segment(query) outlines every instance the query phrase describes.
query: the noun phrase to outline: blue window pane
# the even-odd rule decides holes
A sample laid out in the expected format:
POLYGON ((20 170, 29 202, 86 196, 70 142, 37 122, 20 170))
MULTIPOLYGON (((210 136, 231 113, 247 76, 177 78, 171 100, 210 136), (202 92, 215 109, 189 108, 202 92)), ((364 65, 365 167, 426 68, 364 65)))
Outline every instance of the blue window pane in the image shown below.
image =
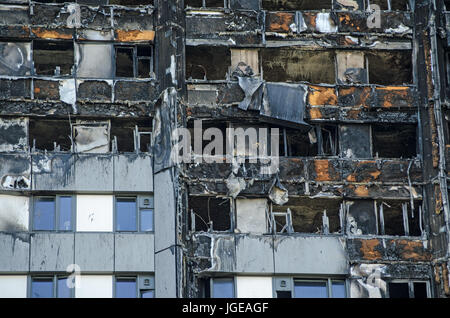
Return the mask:
POLYGON ((154 293, 151 289, 150 291, 142 291, 141 294, 141 298, 154 298, 154 293))
POLYGON ((233 279, 214 279, 213 282, 213 298, 234 298, 234 288, 233 279))
POLYGON ((60 298, 71 298, 71 288, 69 288, 67 284, 68 280, 67 278, 59 278, 57 282, 57 297, 60 298))
POLYGON ((59 230, 68 231, 72 230, 72 197, 68 196, 70 197, 60 197, 59 216, 59 230))
POLYGON ((294 292, 295 298, 326 298, 328 297, 327 288, 327 284, 326 282, 322 282, 318 281, 320 282, 295 282, 294 285, 294 292))
POLYGON ((34 230, 54 230, 55 226, 55 202, 54 198, 36 198, 34 204, 33 222, 34 226, 34 230))
POLYGON ((333 281, 332 284, 332 297, 335 298, 346 298, 346 293, 345 282, 337 281, 333 281))
POLYGON ((141 218, 140 231, 153 231, 153 210, 151 209, 142 209, 141 212, 141 218))
POLYGON ((137 231, 136 218, 136 199, 116 199, 116 230, 121 231, 137 231))
POLYGON ((117 279, 116 282, 116 298, 136 298, 136 287, 137 289, 136 280, 134 279, 117 279))
POLYGON ((53 296, 53 281, 50 277, 50 279, 34 279, 32 280, 31 293, 31 297, 34 298, 52 298, 53 296))

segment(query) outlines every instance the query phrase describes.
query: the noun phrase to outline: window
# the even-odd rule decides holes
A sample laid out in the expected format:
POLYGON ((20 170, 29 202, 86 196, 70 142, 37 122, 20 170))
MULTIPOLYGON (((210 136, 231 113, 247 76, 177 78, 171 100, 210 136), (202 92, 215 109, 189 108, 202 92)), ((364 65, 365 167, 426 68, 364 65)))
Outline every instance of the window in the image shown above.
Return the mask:
POLYGON ((55 196, 53 197, 34 197, 33 208, 33 230, 54 231, 52 230, 63 231, 73 231, 74 207, 74 201, 72 196, 55 196))
POLYGON ((202 80, 206 81, 217 80, 226 80, 231 64, 231 52, 228 48, 207 46, 186 46, 186 78, 189 80, 202 80))
POLYGON ((346 298, 346 292, 345 281, 333 280, 329 279, 327 280, 294 280, 294 298, 346 298))
POLYGON ((154 230, 154 214, 153 197, 117 197, 115 202, 116 220, 116 231, 124 231, 133 232, 137 231, 144 232, 150 232, 154 230))
POLYGON ((191 231, 231 231, 231 211, 230 200, 204 196, 191 196, 188 203, 190 214, 191 231))
POLYGON ((115 298, 154 298, 154 278, 150 276, 135 276, 131 277, 117 277, 115 280, 115 298))
POLYGON ((36 75, 47 75, 51 76, 68 75, 72 75, 72 68, 74 64, 74 49, 73 42, 68 42, 60 41, 56 42, 48 41, 33 41, 33 58, 36 75))
POLYGON ((373 157, 378 158, 414 158, 417 154, 416 139, 416 125, 404 124, 400 125, 398 124, 392 125, 382 124, 384 125, 374 124, 372 128, 373 157))
POLYGON ((153 71, 153 62, 152 58, 153 54, 152 47, 148 45, 137 45, 133 46, 115 46, 116 58, 116 77, 124 77, 151 78, 153 71))
POLYGON ((64 276, 55 276, 51 277, 31 277, 31 287, 30 298, 51 298, 55 297, 60 298, 69 298, 73 297, 73 289, 69 287, 69 281, 68 277, 64 276))
POLYGON ((428 286, 427 282, 423 281, 394 281, 388 283, 388 292, 389 298, 428 298, 429 296, 428 286))
POLYGON ((214 278, 212 279, 211 280, 211 298, 233 298, 235 297, 234 286, 234 278, 214 278))

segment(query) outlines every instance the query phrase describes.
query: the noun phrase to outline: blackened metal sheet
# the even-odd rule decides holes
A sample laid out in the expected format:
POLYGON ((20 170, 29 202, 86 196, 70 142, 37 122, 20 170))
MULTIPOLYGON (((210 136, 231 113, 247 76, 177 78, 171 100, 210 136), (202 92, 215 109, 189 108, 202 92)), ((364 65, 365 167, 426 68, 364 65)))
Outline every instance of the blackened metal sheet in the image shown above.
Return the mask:
POLYGON ((274 120, 283 122, 292 123, 306 128, 311 126, 304 121, 304 115, 306 102, 307 86, 302 84, 294 84, 266 83, 264 88, 263 105, 260 112, 261 116, 267 117, 274 120))
POLYGON ((245 97, 243 101, 239 104, 238 108, 245 110, 260 110, 262 101, 263 87, 263 81, 257 78, 245 77, 238 77, 239 85, 245 93, 245 97))

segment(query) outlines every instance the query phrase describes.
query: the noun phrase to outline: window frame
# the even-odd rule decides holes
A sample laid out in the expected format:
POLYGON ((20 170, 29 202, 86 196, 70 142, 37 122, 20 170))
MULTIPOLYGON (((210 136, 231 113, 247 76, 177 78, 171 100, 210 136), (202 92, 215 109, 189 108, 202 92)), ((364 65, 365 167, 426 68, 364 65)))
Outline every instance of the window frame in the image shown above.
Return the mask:
POLYGON ((70 194, 57 194, 55 195, 32 195, 30 199, 31 214, 29 212, 29 225, 30 231, 35 232, 55 232, 70 233, 76 231, 76 195, 70 194), (54 199, 55 212, 54 217, 54 229, 44 229, 46 230, 35 229, 35 215, 36 200, 40 198, 50 198, 54 199), (71 197, 71 230, 63 230, 59 229, 60 213, 61 204, 60 203, 61 197, 71 197))
POLYGON ((31 43, 31 64, 32 62, 31 71, 32 77, 39 78, 63 78, 70 79, 75 77, 76 75, 77 70, 76 61, 76 55, 75 40, 61 40, 63 41, 52 39, 34 39, 30 41, 31 43), (55 75, 56 74, 49 75, 39 74, 36 72, 35 63, 34 50, 35 42, 37 41, 41 42, 66 43, 71 43, 73 52, 72 66, 70 70, 70 74, 63 74, 55 75))
POLYGON ((333 282, 337 282, 344 283, 345 297, 343 298, 349 298, 349 285, 348 280, 344 277, 333 276, 327 277, 299 277, 293 276, 289 277, 275 276, 273 278, 273 298, 277 298, 277 292, 282 291, 290 291, 291 295, 291 298, 295 298, 295 282, 325 282, 326 284, 327 298, 334 298, 332 290, 333 282), (278 289, 277 280, 287 280, 290 285, 290 289, 289 287, 281 289, 278 289))
MULTIPOLYGON (((153 291, 153 298, 155 298, 155 281, 154 274, 145 275, 135 274, 118 274, 113 276, 113 298, 117 298, 116 295, 117 280, 124 279, 130 279, 128 280, 134 279, 134 280, 136 284, 136 296, 135 298, 142 298, 141 296, 141 292, 153 291), (150 287, 148 288, 142 288, 140 287, 140 283, 141 279, 150 279, 150 287)), ((134 298, 129 298, 129 299, 133 299, 134 298)))
POLYGON ((432 296, 432 292, 430 284, 430 281, 426 280, 414 279, 392 279, 394 280, 389 280, 387 283, 386 293, 385 297, 390 299, 389 283, 406 283, 408 284, 409 294, 409 299, 415 299, 414 283, 424 283, 426 284, 426 288, 427 298, 431 298, 432 296))
MULTIPOLYGON (((32 285, 34 280, 37 279, 37 280, 42 279, 51 279, 52 281, 52 297, 50 298, 61 298, 59 297, 58 296, 58 280, 61 279, 69 279, 71 275, 67 274, 39 274, 35 275, 29 275, 27 279, 27 298, 35 298, 33 297, 32 296, 32 285)), ((70 288, 70 297, 68 298, 75 298, 75 288, 70 288)))
MULTIPOLYGON (((233 296, 230 298, 236 298, 237 292, 237 288, 236 277, 234 276, 228 276, 223 277, 212 277, 209 279, 210 289, 210 293, 209 298, 219 298, 214 296, 214 280, 223 279, 221 280, 226 279, 231 280, 231 281, 233 285, 233 296)), ((224 297, 223 299, 225 299, 224 297)))
POLYGON ((124 194, 122 195, 114 195, 113 218, 113 233, 141 233, 145 234, 154 233, 155 229, 155 217, 154 198, 154 194, 148 195, 133 195, 124 194), (118 221, 117 212, 118 212, 117 205, 117 199, 135 199, 136 207, 135 211, 136 219, 136 230, 117 230, 118 221), (142 225, 141 216, 141 210, 153 210, 152 221, 152 231, 141 231, 141 223, 142 225), (151 200, 150 207, 146 207, 141 204, 141 199, 143 202, 146 198, 151 200))
POLYGON ((114 61, 113 66, 113 78, 119 80, 136 79, 142 81, 154 80, 156 79, 154 75, 155 70, 154 61, 154 53, 155 55, 154 45, 146 43, 139 44, 135 43, 113 43, 113 57, 114 61), (133 69, 133 77, 117 76, 117 50, 122 48, 127 48, 132 49, 132 53, 133 61, 132 59, 133 69), (150 67, 149 72, 149 77, 139 77, 139 72, 138 68, 140 59, 149 60, 149 65, 150 67), (150 48, 150 52, 151 56, 138 56, 138 46, 147 46, 150 48))

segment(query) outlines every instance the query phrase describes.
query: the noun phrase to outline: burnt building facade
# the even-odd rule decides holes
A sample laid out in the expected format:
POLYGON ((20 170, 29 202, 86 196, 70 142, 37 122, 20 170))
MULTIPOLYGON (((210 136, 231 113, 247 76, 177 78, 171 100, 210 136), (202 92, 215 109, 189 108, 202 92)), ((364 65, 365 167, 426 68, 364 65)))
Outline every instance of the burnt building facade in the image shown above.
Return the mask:
POLYGON ((449 58, 450 2, 439 0, 291 0, 154 0, 124 1, 116 0, 50 1, 4 0, 0 5, 0 297, 339 297, 352 298, 377 297, 441 298, 450 296, 449 270, 450 232, 447 177, 450 143, 448 103, 450 86, 449 58))

